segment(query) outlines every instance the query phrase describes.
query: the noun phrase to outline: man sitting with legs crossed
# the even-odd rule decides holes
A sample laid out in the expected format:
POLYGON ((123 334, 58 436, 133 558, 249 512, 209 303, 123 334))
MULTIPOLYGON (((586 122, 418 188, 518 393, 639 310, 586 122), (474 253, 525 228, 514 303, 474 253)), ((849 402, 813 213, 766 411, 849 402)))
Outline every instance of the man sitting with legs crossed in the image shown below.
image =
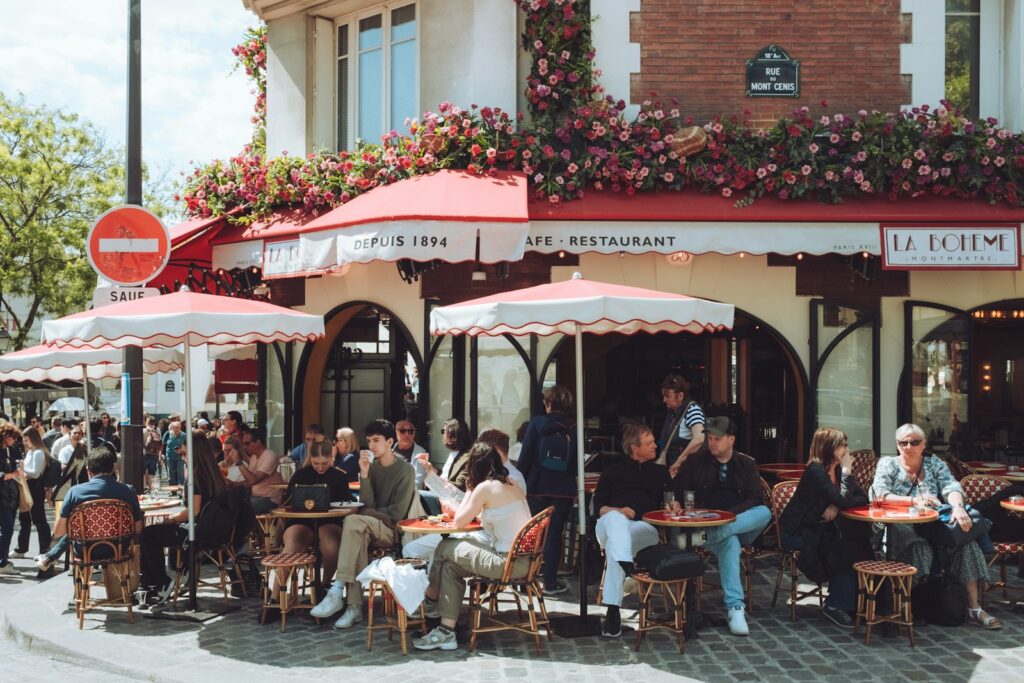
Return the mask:
POLYGON ((604 550, 606 559, 602 594, 607 610, 602 629, 602 636, 613 638, 621 634, 620 608, 623 597, 624 578, 632 573, 634 554, 659 542, 658 532, 653 526, 641 520, 644 514, 662 508, 664 491, 671 485, 667 468, 654 462, 657 455, 657 447, 654 435, 647 426, 631 422, 622 429, 622 447, 628 459, 618 460, 601 474, 593 499, 593 508, 599 518, 596 525, 597 539, 604 550))

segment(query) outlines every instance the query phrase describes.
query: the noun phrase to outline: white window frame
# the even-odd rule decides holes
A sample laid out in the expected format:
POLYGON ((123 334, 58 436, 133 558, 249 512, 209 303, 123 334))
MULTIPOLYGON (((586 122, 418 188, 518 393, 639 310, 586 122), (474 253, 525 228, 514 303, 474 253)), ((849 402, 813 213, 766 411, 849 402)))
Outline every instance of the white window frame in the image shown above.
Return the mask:
MULTIPOLYGON (((420 0, 394 0, 336 19, 334 27, 335 55, 334 93, 334 148, 339 148, 338 131, 338 70, 342 57, 338 56, 337 35, 341 25, 348 25, 348 38, 349 48, 348 59, 349 95, 347 105, 347 121, 350 138, 348 149, 354 149, 357 140, 361 139, 358 114, 359 110, 360 75, 358 66, 359 54, 359 21, 382 14, 382 69, 384 76, 382 99, 382 131, 387 132, 401 127, 401 122, 394 126, 390 125, 392 102, 391 92, 392 60, 391 56, 392 48, 391 36, 392 32, 391 16, 393 10, 410 5, 415 5, 416 26, 415 39, 417 48, 415 90, 415 111, 420 113, 420 86, 422 73, 421 44, 422 10, 420 0)), ((374 144, 380 141, 370 140, 374 144)))

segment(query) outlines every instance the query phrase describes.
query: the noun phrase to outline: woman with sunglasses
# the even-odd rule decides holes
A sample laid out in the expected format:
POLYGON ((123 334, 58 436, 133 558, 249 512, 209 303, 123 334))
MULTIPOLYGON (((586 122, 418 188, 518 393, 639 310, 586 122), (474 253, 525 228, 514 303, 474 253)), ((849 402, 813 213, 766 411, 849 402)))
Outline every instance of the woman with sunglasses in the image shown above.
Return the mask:
POLYGON ((241 436, 243 432, 248 431, 248 427, 244 422, 241 415, 238 411, 230 411, 223 416, 223 426, 226 431, 225 434, 220 437, 222 442, 229 437, 234 436, 241 436))
MULTIPOLYGON (((925 455, 927 444, 926 435, 922 428, 914 424, 903 424, 895 433, 899 454, 880 458, 871 489, 871 498, 881 498, 884 503, 937 507, 943 503, 952 506, 952 520, 965 532, 973 526, 971 518, 965 509, 963 491, 960 484, 952 475, 947 465, 940 458, 925 455)), ((999 620, 987 614, 979 604, 979 592, 988 578, 988 567, 978 542, 974 540, 953 551, 945 569, 948 577, 966 587, 968 608, 967 623, 987 629, 1002 628, 999 620)), ((932 572, 936 551, 932 544, 918 534, 918 525, 892 524, 888 526, 887 541, 893 549, 893 557, 918 569, 913 579, 915 585, 932 572)))

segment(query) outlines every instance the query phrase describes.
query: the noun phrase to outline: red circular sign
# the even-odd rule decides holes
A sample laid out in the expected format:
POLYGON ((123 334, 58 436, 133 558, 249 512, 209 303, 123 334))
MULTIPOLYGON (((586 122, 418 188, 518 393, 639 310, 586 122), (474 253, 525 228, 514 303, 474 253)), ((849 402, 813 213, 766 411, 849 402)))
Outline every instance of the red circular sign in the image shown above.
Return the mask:
POLYGON ((86 243, 90 264, 99 275, 114 284, 128 286, 144 284, 160 273, 166 265, 170 254, 170 241, 167 229, 156 215, 141 206, 127 205, 113 208, 101 215, 91 228, 86 243))

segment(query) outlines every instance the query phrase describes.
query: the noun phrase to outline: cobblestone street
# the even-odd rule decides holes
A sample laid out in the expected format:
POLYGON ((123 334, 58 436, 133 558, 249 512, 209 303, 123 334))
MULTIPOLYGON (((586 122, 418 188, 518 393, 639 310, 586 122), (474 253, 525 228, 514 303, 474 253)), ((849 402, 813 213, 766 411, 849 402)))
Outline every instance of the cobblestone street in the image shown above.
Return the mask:
MULTIPOLYGON (((787 606, 769 607, 776 566, 772 555, 760 563, 749 639, 732 637, 722 626, 708 626, 679 655, 668 633, 653 632, 637 654, 630 631, 617 640, 556 638, 537 656, 530 638, 513 634, 482 635, 475 654, 462 646, 456 652, 412 652, 403 658, 398 641, 377 637, 372 652, 366 651, 365 623, 347 632, 333 631, 328 623, 318 626, 306 615, 290 619, 284 635, 274 626, 256 624, 257 599, 234 601, 242 608, 201 625, 154 620, 137 611, 136 624, 129 624, 124 609, 98 610, 87 614, 84 631, 79 631, 72 611, 66 607, 72 591, 69 574, 38 582, 28 559, 14 560, 23 578, 0 580, 0 605, 3 611, 4 652, 19 650, 19 671, 50 667, 36 673, 39 681, 63 678, 71 661, 90 667, 89 681, 109 674, 153 681, 205 681, 228 675, 235 679, 295 681, 343 676, 356 680, 394 681, 475 680, 564 680, 585 676, 587 681, 696 680, 709 682, 806 680, 811 681, 1012 681, 1024 667, 1024 614, 996 604, 991 611, 1004 622, 1004 629, 992 632, 966 626, 951 628, 928 626, 918 629, 917 647, 911 650, 905 638, 874 636, 869 647, 859 638, 825 621, 813 604, 800 605, 798 622, 791 623, 787 606)), ((573 613, 574 591, 559 601, 548 599, 549 611, 573 613)), ((713 617, 720 616, 720 593, 707 592, 703 609, 713 617)), ((631 602, 627 601, 622 614, 632 616, 631 602)))

